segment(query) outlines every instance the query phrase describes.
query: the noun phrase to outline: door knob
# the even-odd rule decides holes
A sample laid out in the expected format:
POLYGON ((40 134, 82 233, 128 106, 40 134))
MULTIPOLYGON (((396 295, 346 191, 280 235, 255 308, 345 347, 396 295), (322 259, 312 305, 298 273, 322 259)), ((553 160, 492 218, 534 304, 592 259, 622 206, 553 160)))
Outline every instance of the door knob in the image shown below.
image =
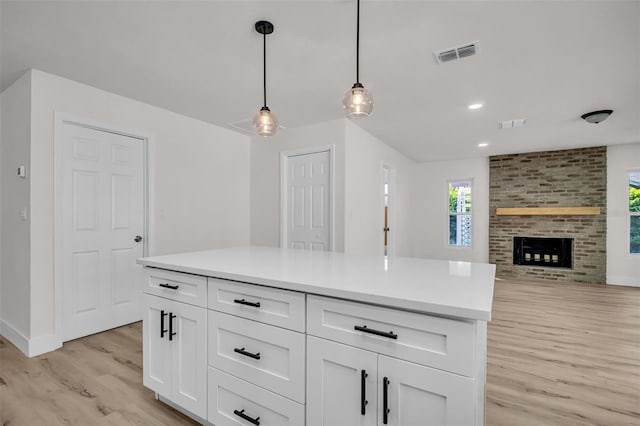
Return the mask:
POLYGON ((134 241, 139 243, 140 242, 142 241, 143 237, 139 235, 137 235, 134 239, 134 241))

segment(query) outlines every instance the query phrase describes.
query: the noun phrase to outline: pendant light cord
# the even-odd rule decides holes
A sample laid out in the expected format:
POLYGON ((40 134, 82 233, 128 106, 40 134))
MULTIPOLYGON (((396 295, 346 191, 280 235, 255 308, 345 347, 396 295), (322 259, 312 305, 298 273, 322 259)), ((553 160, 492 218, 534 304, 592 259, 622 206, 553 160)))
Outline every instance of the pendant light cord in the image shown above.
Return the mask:
POLYGON ((264 105, 265 109, 267 107, 266 96, 266 34, 263 34, 263 93, 264 105))
POLYGON ((360 17, 360 0, 357 0, 357 17, 356 48, 356 83, 360 84, 359 79, 359 39, 360 17))

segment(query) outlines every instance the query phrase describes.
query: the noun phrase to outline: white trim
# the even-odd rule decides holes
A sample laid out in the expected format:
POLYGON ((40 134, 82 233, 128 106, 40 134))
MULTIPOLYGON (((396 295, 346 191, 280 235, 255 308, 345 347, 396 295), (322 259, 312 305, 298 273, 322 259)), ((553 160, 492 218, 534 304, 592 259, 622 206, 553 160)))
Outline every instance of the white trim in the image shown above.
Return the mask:
POLYGON ((624 276, 617 275, 613 276, 607 276, 607 285, 625 286, 636 287, 640 287, 640 278, 631 276, 624 276))
MULTIPOLYGON (((392 257, 395 253, 395 225, 396 175, 396 166, 381 160, 381 169, 380 181, 381 195, 380 200, 381 222, 381 229, 384 229, 384 180, 384 170, 387 169, 389 173, 389 208, 388 225, 390 230, 388 236, 387 255, 392 257)), ((384 255, 384 232, 380 232, 380 254, 384 255)))
POLYGON ((54 335, 50 335, 40 336, 30 339, 26 337, 12 325, 3 320, 0 320, 0 334, 14 345, 28 357, 32 357, 55 350, 62 346, 62 342, 54 335))
POLYGON ((54 116, 54 292, 55 306, 54 310, 55 324, 54 340, 61 343, 58 347, 62 346, 62 314, 61 268, 61 250, 60 246, 61 240, 59 233, 62 228, 61 223, 61 216, 62 206, 60 205, 61 181, 58 171, 61 160, 62 131, 64 123, 139 139, 143 144, 143 189, 145 193, 144 212, 144 224, 143 256, 155 255, 155 221, 150 212, 154 211, 155 201, 154 193, 155 189, 155 138, 145 132, 128 129, 109 124, 99 122, 67 113, 55 111, 54 116))
POLYGON ((287 170, 289 157, 325 152, 329 152, 330 160, 330 195, 329 199, 330 207, 330 229, 329 233, 330 237, 329 247, 331 252, 335 250, 335 155, 335 145, 327 145, 323 146, 293 150, 281 151, 280 156, 280 247, 286 247, 287 236, 286 225, 288 219, 287 214, 287 170))

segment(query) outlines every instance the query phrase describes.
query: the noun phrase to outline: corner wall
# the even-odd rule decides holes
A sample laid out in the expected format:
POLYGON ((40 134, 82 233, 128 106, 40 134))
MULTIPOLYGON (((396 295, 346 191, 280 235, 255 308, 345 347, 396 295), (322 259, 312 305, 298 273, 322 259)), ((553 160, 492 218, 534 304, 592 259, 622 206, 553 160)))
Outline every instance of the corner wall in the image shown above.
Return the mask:
POLYGON ((628 172, 632 170, 640 170, 640 142, 635 144, 608 146, 607 151, 607 238, 606 240, 607 256, 606 280, 608 284, 640 286, 640 254, 629 254, 629 233, 628 212, 629 204, 628 181, 628 172))
MULTIPOLYGON (((148 254, 152 255, 249 244, 249 138, 232 131, 57 76, 34 70, 31 74, 31 107, 20 110, 20 120, 30 120, 30 134, 22 144, 30 149, 30 175, 28 182, 31 217, 27 223, 30 227, 31 245, 20 261, 24 268, 16 281, 30 286, 29 295, 4 297, 2 302, 31 319, 23 324, 25 336, 39 348, 40 353, 53 349, 55 316, 54 279, 54 119, 56 111, 151 138, 153 147, 150 153, 152 165, 151 190, 154 202, 150 209, 150 222, 155 225, 148 239, 154 241, 148 254)), ((14 168, 9 156, 6 162, 11 165, 6 172, 14 168)), ((7 252, 3 249, 3 263, 7 252)), ((8 141, 13 146, 17 140, 8 141)))
POLYGON ((30 119, 31 97, 31 73, 27 72, 0 95, 1 121, 1 202, 2 208, 0 249, 2 253, 0 271, 0 332, 4 335, 13 335, 12 341, 18 346, 24 346, 30 334, 31 323, 30 318, 30 270, 31 230, 29 225, 31 216, 30 199, 31 166, 30 157, 30 119), (17 176, 17 168, 20 164, 26 166, 27 177, 23 179, 17 176), (26 208, 27 221, 22 221, 19 216, 21 208, 26 208))
POLYGON ((397 256, 412 256, 412 228, 410 218, 412 195, 414 162, 347 119, 345 119, 346 166, 345 173, 345 252, 375 255, 381 255, 383 251, 383 196, 382 177, 383 163, 391 166, 395 169, 396 179, 395 195, 390 208, 392 223, 389 224, 393 236, 391 254, 397 256))

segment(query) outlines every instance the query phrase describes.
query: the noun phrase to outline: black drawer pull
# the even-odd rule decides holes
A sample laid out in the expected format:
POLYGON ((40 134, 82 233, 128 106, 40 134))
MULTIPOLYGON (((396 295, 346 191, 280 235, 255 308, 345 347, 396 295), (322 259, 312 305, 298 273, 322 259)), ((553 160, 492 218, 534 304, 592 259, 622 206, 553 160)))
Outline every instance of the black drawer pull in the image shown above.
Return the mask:
POLYGON ((366 399, 366 379, 368 376, 365 370, 361 370, 361 415, 366 415, 366 405, 369 403, 366 399))
POLYGON ((251 423, 257 426, 261 425, 260 424, 260 417, 252 418, 245 414, 244 413, 244 409, 240 411, 234 409, 234 414, 251 423))
POLYGON ((373 329, 367 328, 367 326, 354 326, 355 330, 364 332, 376 335, 393 339, 397 339, 399 335, 392 333, 394 332, 385 332, 373 329))
POLYGON ((177 316, 172 313, 170 313, 169 316, 169 340, 172 341, 173 339, 173 335, 174 337, 177 333, 173 331, 173 319, 177 316))
POLYGON ((159 287, 167 288, 168 289, 176 290, 180 287, 177 285, 171 285, 167 283, 161 283, 160 282, 159 287))
POLYGON ((160 332, 161 330, 160 337, 163 338, 164 338, 164 334, 168 331, 165 329, 164 320, 165 316, 169 315, 163 310, 161 310, 160 332))
POLYGON ((243 348, 234 348, 234 352, 238 353, 245 356, 250 357, 254 359, 258 360, 261 358, 260 353, 256 353, 256 354, 245 351, 245 350, 244 346, 243 348))
POLYGON ((390 383, 390 382, 387 377, 384 377, 383 380, 383 424, 388 424, 388 413, 391 411, 388 407, 388 387, 390 383))
POLYGON ((244 299, 234 299, 234 303, 250 306, 259 308, 261 306, 260 302, 249 302, 244 299))

